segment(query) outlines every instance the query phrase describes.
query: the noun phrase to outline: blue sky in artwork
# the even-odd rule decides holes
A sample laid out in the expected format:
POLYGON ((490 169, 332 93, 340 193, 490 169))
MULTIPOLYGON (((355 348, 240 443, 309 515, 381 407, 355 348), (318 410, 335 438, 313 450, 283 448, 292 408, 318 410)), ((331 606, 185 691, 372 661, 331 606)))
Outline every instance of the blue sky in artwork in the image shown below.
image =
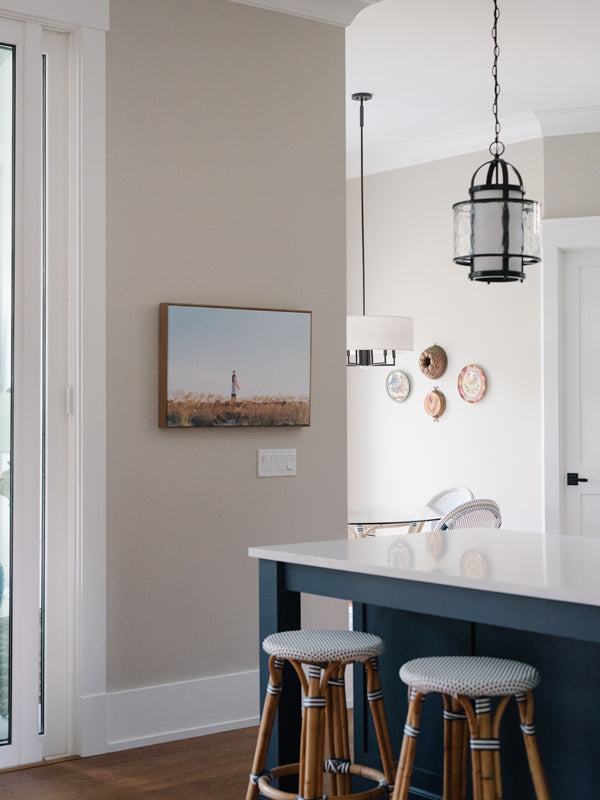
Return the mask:
POLYGON ((188 393, 201 393, 229 397, 232 373, 235 368, 239 385, 238 400, 256 396, 309 398, 310 389, 310 313, 171 305, 168 310, 168 393, 179 390, 188 393))

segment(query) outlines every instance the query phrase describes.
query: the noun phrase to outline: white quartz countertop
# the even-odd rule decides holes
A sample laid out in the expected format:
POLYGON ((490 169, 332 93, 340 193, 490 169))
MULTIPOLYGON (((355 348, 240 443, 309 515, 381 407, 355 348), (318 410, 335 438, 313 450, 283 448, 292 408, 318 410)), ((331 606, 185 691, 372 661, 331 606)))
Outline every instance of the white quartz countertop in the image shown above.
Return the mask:
POLYGON ((249 549, 249 555, 256 558, 428 583, 600 606, 600 539, 509 530, 472 529, 432 533, 419 533, 352 540, 345 538, 323 541, 253 547, 249 549))

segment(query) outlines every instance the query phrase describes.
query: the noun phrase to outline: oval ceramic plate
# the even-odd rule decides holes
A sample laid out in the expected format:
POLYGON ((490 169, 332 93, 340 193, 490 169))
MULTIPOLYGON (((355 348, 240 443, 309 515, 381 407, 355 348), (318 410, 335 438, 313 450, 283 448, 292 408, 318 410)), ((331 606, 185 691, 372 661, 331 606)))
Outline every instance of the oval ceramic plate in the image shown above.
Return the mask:
POLYGON ((460 373, 458 379, 458 390, 461 397, 467 402, 474 403, 479 401, 485 393, 486 389, 486 379, 483 371, 478 365, 468 365, 463 368, 460 373))
POLYGON ((386 380, 386 386, 389 396, 394 400, 398 402, 402 402, 408 397, 410 390, 410 382, 408 377, 403 371, 397 370, 389 373, 386 380))

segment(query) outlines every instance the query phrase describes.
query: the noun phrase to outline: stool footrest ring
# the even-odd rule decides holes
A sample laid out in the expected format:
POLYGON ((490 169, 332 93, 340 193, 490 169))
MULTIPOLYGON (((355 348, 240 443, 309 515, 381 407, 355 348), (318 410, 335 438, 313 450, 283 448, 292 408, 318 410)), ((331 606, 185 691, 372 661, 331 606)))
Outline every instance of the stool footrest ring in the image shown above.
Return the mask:
MULTIPOLYGON (((335 800, 376 800, 389 797, 393 788, 387 782, 383 773, 373 768, 357 764, 351 764, 347 773, 377 782, 377 786, 361 792, 352 794, 335 796, 335 800)), ((299 763, 292 763, 278 766, 266 771, 258 779, 257 784, 261 793, 271 800, 303 800, 298 794, 280 790, 272 786, 272 782, 278 778, 298 774, 299 768, 299 763)))

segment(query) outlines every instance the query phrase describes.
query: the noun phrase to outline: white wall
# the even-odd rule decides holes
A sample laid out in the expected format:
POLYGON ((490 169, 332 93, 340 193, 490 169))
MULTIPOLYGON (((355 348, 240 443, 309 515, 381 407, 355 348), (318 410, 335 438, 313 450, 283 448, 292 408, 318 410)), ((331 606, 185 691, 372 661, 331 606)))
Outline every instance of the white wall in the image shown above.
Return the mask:
POLYGON ((600 132, 547 137, 544 141, 544 202, 545 218, 559 218, 593 216, 600 215, 600 193, 598 189, 600 182, 600 132))
MULTIPOLYGON (((367 313, 408 315, 414 318, 415 350, 399 356, 398 367, 409 374, 412 384, 410 396, 403 404, 391 401, 384 384, 389 368, 348 369, 348 488, 350 505, 359 506, 426 502, 431 495, 451 485, 468 485, 477 497, 494 498, 501 506, 504 527, 539 530, 542 524, 542 484, 540 298, 540 266, 529 266, 525 283, 488 285, 468 281, 467 268, 453 265, 453 203, 467 198, 471 175, 490 155, 477 153, 365 177, 367 313), (457 378, 463 365, 478 363, 487 374, 487 395, 478 404, 468 404, 458 395, 457 378), (445 347, 449 367, 442 378, 435 382, 421 374, 417 362, 423 349, 435 343, 445 347), (424 395, 437 385, 446 395, 447 411, 436 424, 423 409, 424 395)), ((359 180, 348 184, 348 313, 360 313, 360 219, 359 180)), ((543 149, 541 140, 509 146, 506 156, 523 174, 528 199, 543 200, 543 149)))
POLYGON ((345 536, 346 472, 345 346, 345 190, 344 29, 220 0, 112 0, 107 50, 108 296, 108 689, 112 747, 166 737, 234 726, 258 711, 258 665, 257 563, 246 556, 249 545, 325 538, 332 533, 345 536), (158 306, 161 301, 312 310, 313 316, 311 427, 299 429, 158 430, 158 306), (257 448, 297 447, 297 478, 257 479, 257 448), (255 692, 248 707, 248 684, 255 692))

